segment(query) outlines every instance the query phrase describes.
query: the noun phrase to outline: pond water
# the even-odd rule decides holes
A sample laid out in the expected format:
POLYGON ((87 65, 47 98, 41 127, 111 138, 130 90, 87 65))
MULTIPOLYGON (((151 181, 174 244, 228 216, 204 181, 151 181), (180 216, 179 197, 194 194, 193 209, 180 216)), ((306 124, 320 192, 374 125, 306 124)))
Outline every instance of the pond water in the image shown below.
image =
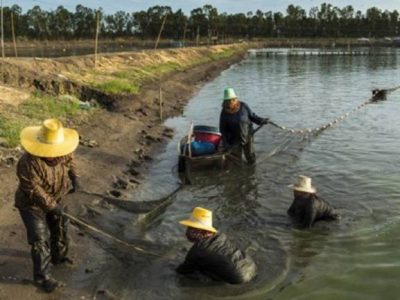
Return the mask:
MULTIPOLYGON (((94 43, 78 44, 71 41, 71 44, 65 43, 61 46, 50 42, 50 44, 44 43, 42 45, 30 46, 18 46, 17 51, 18 57, 30 57, 51 58, 82 55, 94 55, 94 43)), ((114 42, 110 41, 99 44, 98 49, 98 53, 111 53, 127 51, 138 51, 148 49, 154 49, 155 41, 141 41, 125 42, 127 41, 114 42)), ((179 48, 185 46, 193 46, 193 42, 186 42, 184 45, 182 42, 174 41, 161 41, 158 46, 159 49, 168 48, 179 48)), ((11 45, 5 48, 5 53, 6 57, 14 57, 15 53, 14 49, 11 45)))
MULTIPOLYGON (((131 299, 132 292, 141 299, 396 299, 400 292, 397 276, 400 272, 400 217, 400 142, 396 140, 400 135, 400 89, 388 96, 386 101, 367 105, 343 121, 315 136, 291 134, 269 125, 258 131, 255 137, 257 164, 253 167, 245 164, 229 166, 223 170, 201 171, 193 175, 193 184, 185 187, 177 193, 169 207, 141 232, 141 237, 170 247, 173 259, 151 259, 131 267, 120 296, 124 299, 131 299), (213 210, 215 226, 254 256, 259 268, 259 274, 254 282, 240 286, 235 286, 217 283, 199 283, 180 278, 173 272, 191 246, 184 237, 185 229, 177 222, 187 217, 196 205, 213 210), (338 209, 341 219, 334 222, 320 222, 310 230, 293 229, 286 213, 293 199, 292 191, 287 187, 301 174, 311 176, 320 196, 338 209)), ((384 55, 370 56, 267 56, 251 54, 243 61, 225 71, 216 79, 203 87, 187 106, 183 116, 166 121, 166 125, 176 129, 176 136, 154 163, 144 187, 135 197, 154 199, 175 189, 179 181, 176 170, 177 156, 176 143, 186 132, 190 123, 217 126, 224 87, 234 87, 239 98, 247 103, 260 116, 269 117, 278 124, 292 128, 313 128, 321 126, 350 111, 370 98, 372 88, 390 88, 400 85, 400 51, 391 50, 384 55)), ((125 238, 137 237, 136 225, 130 224, 124 231, 125 238)))

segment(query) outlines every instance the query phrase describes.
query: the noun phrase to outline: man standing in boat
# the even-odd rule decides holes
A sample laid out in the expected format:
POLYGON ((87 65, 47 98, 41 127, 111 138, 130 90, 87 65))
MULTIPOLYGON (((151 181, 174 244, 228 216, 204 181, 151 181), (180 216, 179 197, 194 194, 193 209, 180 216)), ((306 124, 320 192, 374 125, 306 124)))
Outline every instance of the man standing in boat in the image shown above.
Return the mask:
POLYGON ((247 104, 238 100, 238 99, 233 88, 228 88, 224 90, 224 95, 221 113, 220 116, 220 131, 222 135, 223 144, 226 150, 230 150, 233 155, 241 159, 242 157, 242 152, 244 152, 246 159, 249 164, 254 164, 256 159, 253 142, 254 142, 253 135, 253 127, 252 123, 259 125, 263 125, 269 122, 269 118, 262 118, 253 113, 247 104))

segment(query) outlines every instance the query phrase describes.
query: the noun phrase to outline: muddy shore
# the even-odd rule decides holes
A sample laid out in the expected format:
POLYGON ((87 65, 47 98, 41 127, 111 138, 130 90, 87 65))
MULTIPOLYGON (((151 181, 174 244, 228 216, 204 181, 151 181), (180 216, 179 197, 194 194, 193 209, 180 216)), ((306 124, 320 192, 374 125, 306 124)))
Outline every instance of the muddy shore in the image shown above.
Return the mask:
MULTIPOLYGON (((146 179, 146 170, 156 154, 161 152, 174 133, 171 129, 164 127, 160 121, 158 100, 160 87, 158 82, 148 82, 142 88, 140 94, 130 97, 114 98, 113 109, 103 109, 92 118, 90 122, 85 122, 77 128, 82 138, 96 141, 96 146, 90 147, 81 145, 76 152, 76 156, 83 189, 97 193, 117 196, 122 199, 129 199, 129 195, 146 179)), ((67 286, 61 290, 49 295, 44 293, 31 284, 32 270, 29 246, 26 241, 26 234, 17 210, 13 206, 13 195, 17 186, 17 180, 15 174, 15 164, 0 165, 1 180, 0 185, 1 194, 0 211, 0 299, 117 299, 118 286, 108 286, 106 276, 113 276, 108 271, 111 265, 115 268, 124 267, 119 257, 102 247, 103 241, 74 226, 70 226, 71 245, 70 254, 74 261, 73 265, 54 268, 52 273, 56 278, 65 282, 67 286)), ((181 114, 186 103, 203 84, 218 76, 220 72, 244 57, 242 52, 231 57, 202 64, 185 71, 178 71, 161 77, 164 107, 163 114, 165 118, 181 114)), ((82 194, 69 197, 70 213, 85 219, 87 215, 96 211, 96 206, 101 204, 98 198, 82 194)))

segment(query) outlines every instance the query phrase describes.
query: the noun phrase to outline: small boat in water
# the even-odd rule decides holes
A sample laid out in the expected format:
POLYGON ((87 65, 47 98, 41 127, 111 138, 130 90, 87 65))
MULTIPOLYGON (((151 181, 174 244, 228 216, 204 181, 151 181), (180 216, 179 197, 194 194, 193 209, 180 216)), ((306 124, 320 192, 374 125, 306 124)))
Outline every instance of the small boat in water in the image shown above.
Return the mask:
POLYGON ((178 160, 178 173, 185 173, 185 178, 190 181, 190 174, 193 169, 207 168, 216 166, 222 168, 223 168, 226 158, 226 153, 221 144, 222 137, 217 127, 202 125, 193 126, 192 124, 187 135, 182 138, 178 144, 179 159, 178 160))

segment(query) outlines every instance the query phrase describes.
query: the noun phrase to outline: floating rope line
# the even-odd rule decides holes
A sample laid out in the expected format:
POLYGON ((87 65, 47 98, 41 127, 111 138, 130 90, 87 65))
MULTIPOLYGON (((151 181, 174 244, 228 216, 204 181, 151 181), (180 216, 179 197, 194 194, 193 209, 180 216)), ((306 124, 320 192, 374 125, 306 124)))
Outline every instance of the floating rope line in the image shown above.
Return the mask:
MULTIPOLYGON (((284 131, 296 134, 314 133, 315 134, 319 133, 327 129, 332 127, 336 124, 348 118, 348 117, 367 105, 373 103, 383 100, 385 99, 383 98, 377 98, 376 96, 372 96, 371 98, 359 105, 355 108, 349 112, 346 113, 336 118, 332 121, 322 126, 314 128, 294 129, 279 125, 271 121, 268 123, 284 131)), ((400 88, 400 86, 399 86, 389 89, 381 90, 379 91, 383 91, 383 97, 384 97, 389 93, 393 92, 400 88)))

